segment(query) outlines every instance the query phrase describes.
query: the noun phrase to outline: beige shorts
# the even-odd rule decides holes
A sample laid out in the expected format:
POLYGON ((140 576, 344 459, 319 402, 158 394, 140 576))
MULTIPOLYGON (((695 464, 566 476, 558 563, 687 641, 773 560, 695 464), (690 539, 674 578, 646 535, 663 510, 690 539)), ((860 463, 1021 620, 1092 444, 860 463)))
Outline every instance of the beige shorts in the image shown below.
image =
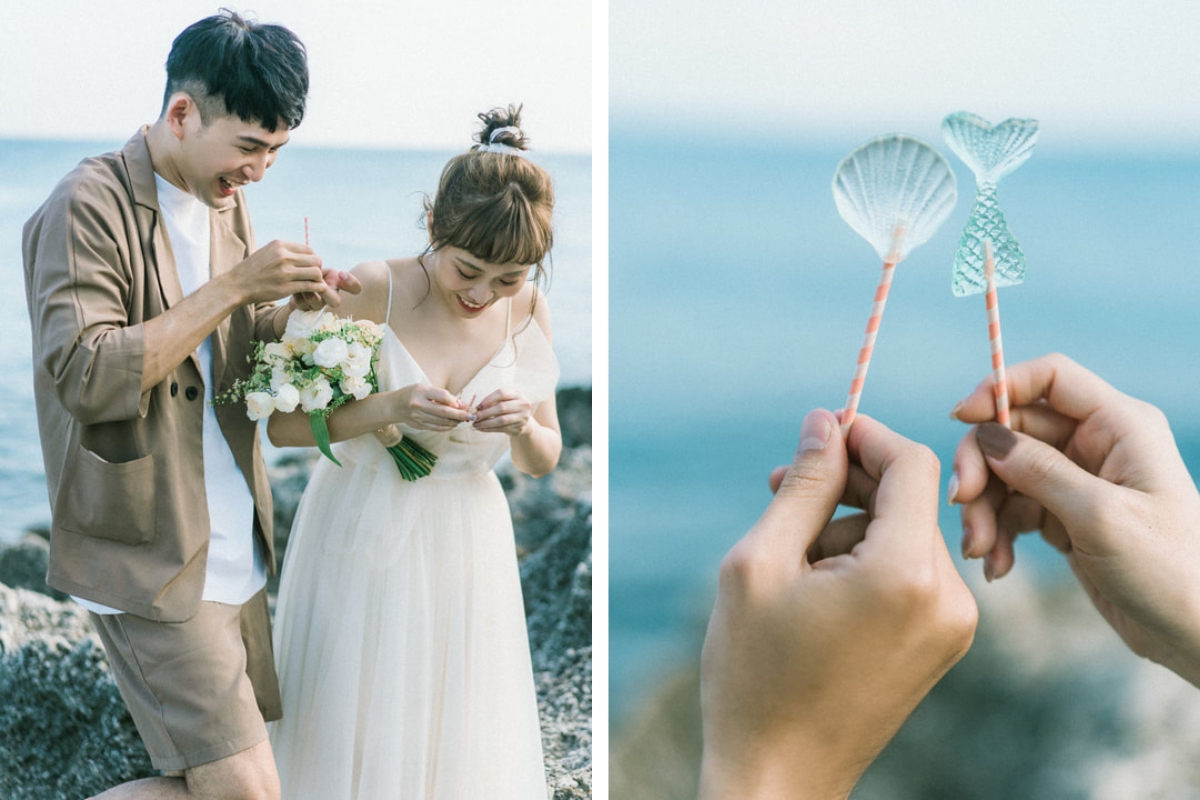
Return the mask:
POLYGON ((182 623, 155 622, 130 614, 90 615, 102 640, 118 686, 156 769, 182 770, 213 762, 250 748, 268 738, 265 723, 283 716, 271 642, 269 613, 265 589, 241 607, 204 601, 194 617, 182 623))

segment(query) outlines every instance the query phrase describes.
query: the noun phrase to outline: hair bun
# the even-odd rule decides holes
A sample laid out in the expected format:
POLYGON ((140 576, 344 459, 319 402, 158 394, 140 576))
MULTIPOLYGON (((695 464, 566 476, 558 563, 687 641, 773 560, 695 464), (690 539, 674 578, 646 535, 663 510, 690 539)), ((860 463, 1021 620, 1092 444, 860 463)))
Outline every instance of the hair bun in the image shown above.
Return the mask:
POLYGON ((528 140, 521 129, 520 124, 521 104, 510 104, 506 107, 497 107, 477 115, 484 125, 475 138, 480 145, 500 144, 523 150, 528 149, 528 140))

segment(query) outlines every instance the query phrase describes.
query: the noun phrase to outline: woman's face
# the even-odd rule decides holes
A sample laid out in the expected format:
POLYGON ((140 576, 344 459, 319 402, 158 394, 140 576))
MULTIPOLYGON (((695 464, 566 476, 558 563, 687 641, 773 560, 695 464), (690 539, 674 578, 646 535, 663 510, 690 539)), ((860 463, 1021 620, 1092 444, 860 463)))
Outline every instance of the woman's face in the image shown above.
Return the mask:
POLYGON ((433 282, 441 299, 454 315, 463 318, 476 318, 499 299, 516 295, 523 287, 528 277, 530 265, 516 264, 494 264, 477 258, 466 251, 452 246, 443 246, 432 252, 431 258, 434 262, 432 272, 433 282))

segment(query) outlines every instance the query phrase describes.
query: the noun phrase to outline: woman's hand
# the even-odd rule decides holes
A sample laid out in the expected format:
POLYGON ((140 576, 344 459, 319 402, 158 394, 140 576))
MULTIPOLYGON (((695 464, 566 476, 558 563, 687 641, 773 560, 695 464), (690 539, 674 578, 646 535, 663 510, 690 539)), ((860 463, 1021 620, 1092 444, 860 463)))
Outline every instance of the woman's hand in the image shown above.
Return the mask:
POLYGON ((468 411, 458 397, 445 390, 425 384, 414 384, 392 392, 387 393, 393 409, 394 421, 419 430, 438 431, 449 431, 462 422, 468 420, 468 411))
POLYGON ((860 414, 844 443, 835 416, 818 409, 804 419, 799 449, 790 468, 771 477, 778 491, 760 520, 731 550, 722 564, 719 591, 703 649, 701 697, 704 743, 700 798, 843 798, 926 693, 969 648, 978 617, 974 599, 956 571, 937 526, 939 465, 932 452, 860 414), (830 521, 839 502, 864 509, 865 513, 830 521))
POLYGON ((1157 408, 1120 392, 1064 355, 1050 355, 1011 367, 1007 372, 1014 433, 995 423, 990 379, 986 380, 952 412, 961 421, 980 424, 959 443, 950 500, 962 504, 964 556, 984 559, 988 578, 1004 576, 1014 564, 1013 542, 1020 533, 1036 530, 1065 557, 1095 605, 1135 653, 1159 662, 1200 687, 1200 496, 1182 460, 1165 417, 1157 408))
POLYGON ((488 395, 475 406, 474 413, 475 418, 473 424, 476 429, 482 432, 504 433, 510 436, 517 436, 527 432, 530 425, 534 423, 533 416, 533 407, 528 399, 517 393, 502 388, 488 395))

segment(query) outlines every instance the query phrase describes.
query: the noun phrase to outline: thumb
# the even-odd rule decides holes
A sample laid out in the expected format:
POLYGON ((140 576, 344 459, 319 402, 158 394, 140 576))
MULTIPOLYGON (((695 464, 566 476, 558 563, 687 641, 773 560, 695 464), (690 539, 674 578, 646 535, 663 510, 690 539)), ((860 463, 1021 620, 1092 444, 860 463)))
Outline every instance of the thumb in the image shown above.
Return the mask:
POLYGON ((1055 448, 1028 435, 1016 433, 993 421, 980 425, 976 430, 976 440, 992 472, 1014 490, 1035 500, 1067 526, 1067 530, 1091 526, 1102 504, 1103 495, 1114 488, 1110 483, 1084 470, 1055 448))
POLYGON ((799 444, 793 462, 784 475, 773 500, 747 537, 757 539, 759 544, 793 564, 802 563, 804 556, 829 522, 844 492, 848 473, 848 458, 837 420, 830 411, 819 409, 809 413, 802 422, 799 444))

